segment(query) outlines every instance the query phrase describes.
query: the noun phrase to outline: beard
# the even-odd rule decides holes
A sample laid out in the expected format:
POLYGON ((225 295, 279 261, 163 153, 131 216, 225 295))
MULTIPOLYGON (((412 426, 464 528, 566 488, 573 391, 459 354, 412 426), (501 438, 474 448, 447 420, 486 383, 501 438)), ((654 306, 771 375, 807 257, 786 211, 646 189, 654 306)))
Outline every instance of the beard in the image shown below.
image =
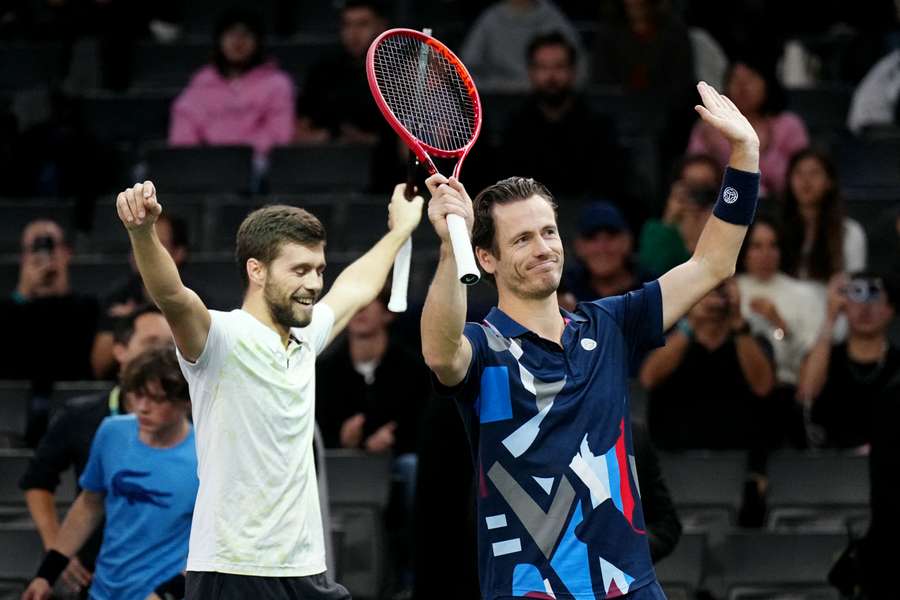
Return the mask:
POLYGON ((266 281, 263 291, 266 304, 274 322, 287 329, 307 326, 312 318, 311 312, 303 311, 293 299, 293 293, 280 289, 270 281, 266 281))
POLYGON ((539 102, 544 105, 553 109, 557 109, 564 105, 573 95, 572 89, 564 87, 553 87, 540 90, 536 93, 539 102))

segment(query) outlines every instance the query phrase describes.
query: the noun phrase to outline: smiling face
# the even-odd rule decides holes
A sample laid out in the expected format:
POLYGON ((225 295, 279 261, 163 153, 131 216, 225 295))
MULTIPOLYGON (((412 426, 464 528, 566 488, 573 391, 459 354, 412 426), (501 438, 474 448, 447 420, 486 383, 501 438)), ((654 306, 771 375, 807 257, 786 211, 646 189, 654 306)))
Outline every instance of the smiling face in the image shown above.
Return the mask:
POLYGON ((263 292, 264 299, 273 321, 285 328, 303 327, 309 324, 312 318, 313 306, 323 288, 323 275, 326 264, 324 254, 325 244, 324 242, 309 246, 293 243, 284 243, 275 258, 265 269, 263 292))
POLYGON ((492 208, 495 227, 494 243, 495 251, 477 247, 477 254, 482 267, 487 272, 493 274, 500 293, 509 293, 521 298, 540 299, 555 293, 562 275, 564 253, 553 208, 547 200, 535 195, 525 200, 496 205, 492 208))

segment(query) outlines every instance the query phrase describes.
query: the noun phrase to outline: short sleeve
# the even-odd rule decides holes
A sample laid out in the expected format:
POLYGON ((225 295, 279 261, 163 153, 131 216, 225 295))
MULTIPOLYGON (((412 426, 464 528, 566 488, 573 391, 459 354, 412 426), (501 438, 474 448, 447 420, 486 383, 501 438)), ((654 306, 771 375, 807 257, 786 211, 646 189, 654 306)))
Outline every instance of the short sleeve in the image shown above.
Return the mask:
POLYGON ((320 302, 314 305, 312 318, 311 322, 305 327, 300 329, 305 340, 311 344, 315 351, 316 355, 320 354, 326 347, 334 325, 335 317, 333 309, 324 302, 320 302))
POLYGON ((187 361, 176 347, 177 358, 186 376, 200 373, 215 367, 223 362, 230 345, 229 325, 228 320, 231 313, 210 310, 211 323, 206 342, 200 355, 195 362, 187 361))
POLYGON ((644 284, 641 289, 629 292, 623 295, 605 298, 591 303, 605 312, 619 325, 627 347, 629 362, 632 372, 636 370, 645 355, 650 350, 665 344, 662 325, 662 300, 661 291, 658 281, 652 281, 644 284))
POLYGON ((101 424, 93 438, 87 464, 79 480, 79 484, 82 489, 98 493, 107 493, 106 475, 102 458, 108 454, 108 446, 112 430, 112 418, 106 418, 101 424))
POLYGON ((470 343, 472 348, 472 357, 465 378, 455 386, 444 386, 432 372, 431 376, 435 390, 438 396, 459 400, 464 403, 472 403, 478 395, 482 373, 486 359, 486 353, 490 351, 483 329, 477 323, 467 323, 464 328, 463 334, 470 343))

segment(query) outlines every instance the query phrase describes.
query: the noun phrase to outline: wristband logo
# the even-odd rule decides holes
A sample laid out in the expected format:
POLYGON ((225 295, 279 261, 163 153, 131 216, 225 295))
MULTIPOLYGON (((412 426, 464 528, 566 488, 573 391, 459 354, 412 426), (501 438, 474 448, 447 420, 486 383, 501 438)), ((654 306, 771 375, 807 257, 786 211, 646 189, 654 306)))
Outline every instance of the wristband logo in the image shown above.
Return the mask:
POLYGON ((735 188, 728 186, 723 191, 723 199, 725 203, 730 204, 734 204, 738 200, 739 196, 738 192, 735 188))

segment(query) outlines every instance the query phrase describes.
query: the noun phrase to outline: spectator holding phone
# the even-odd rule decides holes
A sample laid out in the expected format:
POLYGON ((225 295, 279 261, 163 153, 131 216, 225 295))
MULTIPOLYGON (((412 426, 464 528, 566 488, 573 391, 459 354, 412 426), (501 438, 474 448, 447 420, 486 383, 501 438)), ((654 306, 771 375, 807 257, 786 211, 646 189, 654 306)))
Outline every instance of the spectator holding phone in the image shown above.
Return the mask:
POLYGON ((818 340, 801 368, 798 387, 798 396, 808 409, 810 419, 809 436, 812 445, 836 448, 860 448, 870 443, 875 397, 900 370, 900 349, 890 343, 887 332, 896 310, 896 290, 883 276, 869 272, 860 272, 847 277, 835 277, 829 285, 827 315, 820 332, 818 340), (848 337, 844 343, 832 344, 834 323, 842 313, 847 315, 848 337))

